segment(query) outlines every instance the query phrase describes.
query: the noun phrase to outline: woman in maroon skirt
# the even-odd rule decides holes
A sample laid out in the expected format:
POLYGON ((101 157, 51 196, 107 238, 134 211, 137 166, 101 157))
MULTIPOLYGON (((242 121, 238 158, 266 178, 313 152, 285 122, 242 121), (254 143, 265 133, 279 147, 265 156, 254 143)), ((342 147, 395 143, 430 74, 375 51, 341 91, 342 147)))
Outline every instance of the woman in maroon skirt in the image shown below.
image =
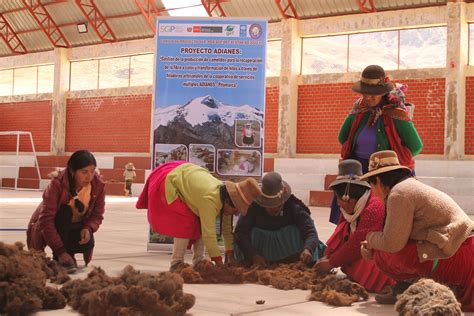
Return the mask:
POLYGON ((368 232, 381 230, 385 216, 384 206, 378 198, 371 193, 369 184, 360 180, 362 173, 362 164, 356 160, 349 159, 339 162, 339 173, 335 181, 330 184, 330 188, 334 191, 342 213, 340 220, 334 232, 327 242, 327 247, 325 251, 325 256, 316 263, 315 269, 321 272, 327 272, 336 267, 341 267, 341 270, 353 280, 373 292, 379 292, 386 286, 392 285, 396 282, 380 271, 372 261, 366 261, 361 257, 360 244, 365 239, 368 232))
MULTIPOLYGON (((386 204, 386 219, 383 231, 369 233, 366 240, 362 244, 361 250, 363 257, 369 259, 373 258, 379 268, 398 282, 414 280, 420 278, 430 278, 437 282, 450 286, 454 291, 464 311, 474 311, 474 299, 473 295, 474 285, 474 223, 452 198, 446 194, 415 179, 408 168, 400 165, 397 155, 394 151, 380 151, 371 155, 369 162, 369 172, 362 177, 368 180, 374 193, 386 204)), ((394 297, 400 292, 392 291, 394 297)))

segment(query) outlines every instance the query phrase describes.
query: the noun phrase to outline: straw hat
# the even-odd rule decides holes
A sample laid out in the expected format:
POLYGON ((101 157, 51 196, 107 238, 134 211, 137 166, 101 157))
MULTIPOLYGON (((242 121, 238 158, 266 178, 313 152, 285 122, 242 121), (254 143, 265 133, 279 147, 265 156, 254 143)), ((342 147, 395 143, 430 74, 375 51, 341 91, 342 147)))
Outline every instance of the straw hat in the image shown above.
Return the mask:
POLYGON ((360 80, 355 83, 352 88, 353 91, 361 94, 372 95, 382 95, 386 94, 391 91, 394 87, 393 83, 387 78, 385 72, 383 68, 377 65, 368 65, 363 71, 361 75, 360 80))
POLYGON ((276 172, 268 172, 262 179, 262 194, 254 200, 255 202, 264 207, 277 207, 282 205, 288 200, 291 195, 291 188, 287 182, 283 181, 281 175, 276 172))
POLYGON ((360 162, 356 160, 352 159, 348 159, 340 162, 338 166, 338 171, 339 169, 338 175, 335 180, 329 186, 330 190, 331 189, 339 184, 346 183, 356 184, 359 185, 370 188, 370 185, 365 181, 361 181, 360 179, 362 176, 362 166, 360 162))
POLYGON ((259 186, 257 182, 254 178, 247 178, 246 180, 239 182, 235 183, 230 181, 224 181, 224 183, 231 199, 238 212, 245 215, 250 205, 256 197, 260 195, 261 191, 259 186))
POLYGON ((361 177, 361 181, 375 175, 379 174, 398 169, 404 169, 411 170, 407 167, 400 164, 396 152, 391 150, 385 150, 383 151, 375 152, 370 156, 369 163, 368 172, 361 177))

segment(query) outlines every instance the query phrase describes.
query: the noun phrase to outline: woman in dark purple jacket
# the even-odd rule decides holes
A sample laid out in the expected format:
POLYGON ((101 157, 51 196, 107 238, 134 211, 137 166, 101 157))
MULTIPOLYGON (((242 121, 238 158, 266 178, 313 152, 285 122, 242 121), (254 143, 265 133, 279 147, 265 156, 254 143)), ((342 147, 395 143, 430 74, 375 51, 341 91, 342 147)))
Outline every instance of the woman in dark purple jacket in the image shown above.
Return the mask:
POLYGON ((97 231, 102 222, 105 204, 105 185, 96 172, 96 159, 91 153, 85 150, 81 150, 74 153, 68 161, 66 169, 60 172, 58 176, 53 179, 43 193, 43 200, 31 217, 27 232, 27 243, 29 249, 44 250, 45 246, 49 246, 52 250, 54 259, 72 271, 76 268, 75 253, 82 253, 86 265, 91 261, 94 244, 93 234, 97 231))

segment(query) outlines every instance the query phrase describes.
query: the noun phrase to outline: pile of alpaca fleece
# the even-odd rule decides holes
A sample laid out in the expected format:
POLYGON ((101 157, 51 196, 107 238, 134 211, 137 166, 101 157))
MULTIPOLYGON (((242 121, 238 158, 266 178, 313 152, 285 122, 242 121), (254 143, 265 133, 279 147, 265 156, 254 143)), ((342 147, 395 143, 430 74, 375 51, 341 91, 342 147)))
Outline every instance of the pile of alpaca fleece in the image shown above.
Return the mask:
POLYGON ((94 268, 84 280, 73 280, 66 283, 61 289, 69 305, 83 315, 97 316, 112 315, 138 315, 142 316, 153 315, 183 315, 195 305, 195 297, 191 294, 183 293, 183 278, 176 273, 164 272, 154 275, 139 272, 130 266, 126 266, 119 277, 108 277, 101 268, 94 268))
POLYGON ((65 298, 55 287, 45 286, 48 279, 53 283, 60 284, 70 279, 65 270, 57 264, 57 262, 47 258, 43 252, 35 251, 25 251, 23 243, 17 242, 13 245, 0 242, 0 314, 13 315, 23 315, 33 313, 42 309, 63 309, 67 303, 65 298))
POLYGON ((457 301, 455 296, 451 289, 430 279, 420 279, 409 287, 401 294, 397 296, 397 301, 395 305, 395 308, 398 313, 403 316, 430 315, 453 315, 451 316, 463 315, 461 308, 461 304, 457 301))
POLYGON ((310 300, 322 301, 335 306, 348 306, 355 302, 368 299, 368 293, 363 287, 356 283, 332 274, 320 274, 308 267, 302 262, 287 264, 277 264, 264 267, 258 267, 254 266, 249 269, 233 264, 228 264, 221 266, 215 265, 208 261, 203 260, 194 266, 183 264, 178 267, 176 271, 183 277, 185 283, 203 284, 228 283, 233 284, 252 283, 265 285, 269 285, 277 289, 286 290, 300 289, 303 290, 311 290, 310 300))

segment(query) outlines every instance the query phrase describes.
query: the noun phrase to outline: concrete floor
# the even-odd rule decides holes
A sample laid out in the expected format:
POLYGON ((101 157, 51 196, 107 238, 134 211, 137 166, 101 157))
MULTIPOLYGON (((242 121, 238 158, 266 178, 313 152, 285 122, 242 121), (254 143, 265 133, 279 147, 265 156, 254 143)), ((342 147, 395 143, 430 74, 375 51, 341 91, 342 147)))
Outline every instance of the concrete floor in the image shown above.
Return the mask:
MULTIPOLYGON (((309 291, 296 290, 286 291, 279 290, 266 286, 252 284, 232 285, 225 284, 219 285, 198 285, 184 284, 184 291, 196 295, 196 303, 187 315, 345 315, 397 315, 392 306, 378 305, 371 296, 369 301, 355 304, 349 307, 332 307, 320 302, 310 302, 306 300, 309 291), (256 305, 255 300, 265 300, 265 305, 256 305)), ((99 230, 95 235, 96 243, 92 265, 100 266, 110 275, 118 274, 124 266, 130 264, 141 271, 153 273, 168 270, 170 257, 170 252, 147 252, 148 230, 146 211, 136 210, 134 206, 136 198, 114 197, 107 197, 105 219, 99 230)), ((0 188, 0 240, 9 243, 20 241, 26 242, 26 232, 13 229, 25 229, 29 219, 41 199, 41 192, 4 190, 0 188)), ((330 235, 335 226, 327 221, 329 209, 325 208, 312 208, 312 212, 320 238, 325 241, 330 235)), ((69 315, 78 314, 68 307, 62 310, 41 312, 37 315, 69 315)), ((91 267, 81 269, 73 278, 85 278, 91 267)), ((81 258, 78 265, 84 265, 81 258)), ((187 261, 191 262, 191 254, 187 261)))

